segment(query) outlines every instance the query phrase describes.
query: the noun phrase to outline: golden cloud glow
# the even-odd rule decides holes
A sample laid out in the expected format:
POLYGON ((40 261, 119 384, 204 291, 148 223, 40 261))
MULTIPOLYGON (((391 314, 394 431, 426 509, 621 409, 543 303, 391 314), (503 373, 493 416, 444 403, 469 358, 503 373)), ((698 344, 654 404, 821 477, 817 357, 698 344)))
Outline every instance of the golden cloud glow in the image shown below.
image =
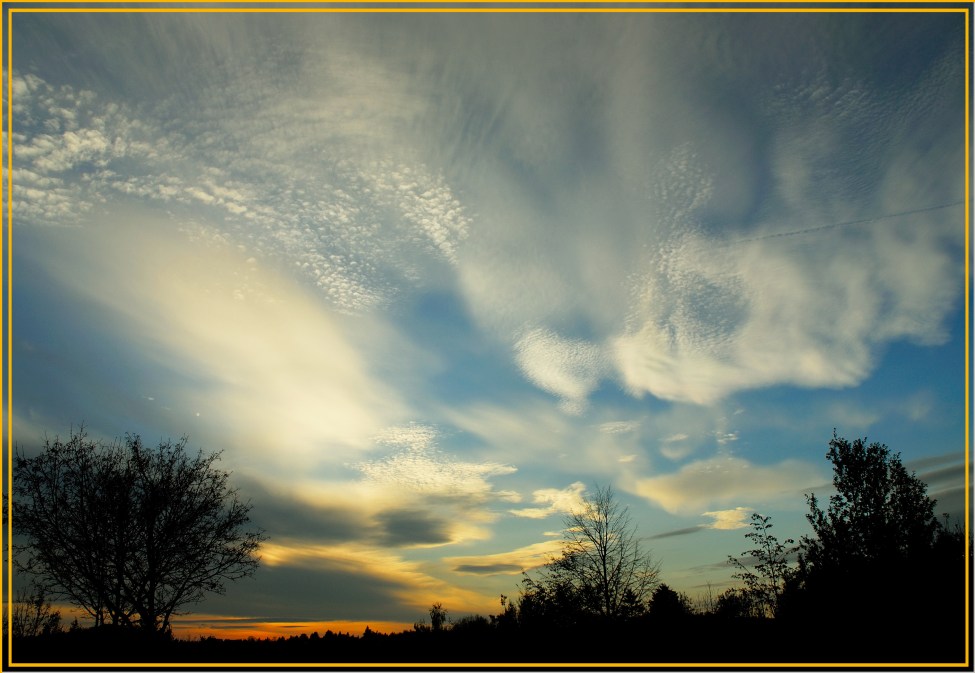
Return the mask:
POLYGON ((111 313, 116 328, 143 347, 146 355, 166 365, 174 375, 193 378, 199 384, 171 396, 186 417, 197 418, 224 442, 231 441, 258 465, 313 466, 322 450, 352 452, 369 448, 376 432, 406 416, 397 394, 371 376, 364 356, 353 343, 356 333, 379 333, 382 327, 365 318, 353 320, 331 313, 310 292, 241 251, 217 241, 198 240, 192 245, 169 225, 137 212, 101 225, 58 237, 59 242, 74 249, 70 269, 51 265, 50 272, 111 313))
POLYGON ((562 540, 547 540, 506 552, 484 555, 450 557, 443 559, 444 563, 453 566, 456 572, 462 572, 476 574, 519 574, 523 571, 542 566, 561 552, 563 545, 562 540))
POLYGON ((367 575, 401 588, 392 591, 401 603, 416 608, 422 615, 434 601, 441 601, 447 609, 487 613, 495 608, 497 596, 488 595, 453 585, 428 573, 423 563, 406 560, 384 549, 356 543, 350 543, 330 546, 287 541, 283 543, 268 542, 261 548, 267 565, 285 565, 309 568, 328 568, 361 575, 367 575))
POLYGON ((733 509, 704 512, 702 515, 713 518, 713 522, 706 527, 721 530, 731 530, 748 527, 747 520, 752 512, 752 508, 738 507, 733 509))

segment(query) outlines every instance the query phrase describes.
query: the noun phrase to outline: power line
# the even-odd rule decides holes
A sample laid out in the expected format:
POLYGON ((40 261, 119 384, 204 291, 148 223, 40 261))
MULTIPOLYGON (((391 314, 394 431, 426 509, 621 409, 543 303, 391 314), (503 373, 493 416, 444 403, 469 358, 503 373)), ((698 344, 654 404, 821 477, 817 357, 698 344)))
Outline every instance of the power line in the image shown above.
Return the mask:
POLYGON ((760 236, 736 240, 727 243, 726 247, 775 238, 797 236, 853 225, 864 224, 944 209, 961 205, 965 202, 960 200, 953 202, 893 213, 867 218, 823 225, 790 231, 765 234, 760 236))

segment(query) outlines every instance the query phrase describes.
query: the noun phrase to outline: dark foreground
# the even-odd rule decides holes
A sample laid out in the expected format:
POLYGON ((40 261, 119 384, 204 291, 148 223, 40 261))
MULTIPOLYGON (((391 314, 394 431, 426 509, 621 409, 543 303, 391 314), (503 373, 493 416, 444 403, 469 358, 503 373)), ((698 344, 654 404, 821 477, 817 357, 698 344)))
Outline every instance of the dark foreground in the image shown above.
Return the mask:
POLYGON ((107 628, 68 632, 14 641, 13 661, 18 667, 51 663, 118 663, 134 665, 172 662, 196 664, 245 663, 330 665, 373 663, 380 666, 431 663, 462 665, 573 663, 600 664, 699 664, 703 666, 756 663, 790 665, 817 664, 880 664, 928 666, 942 664, 970 664, 963 625, 948 626, 931 615, 915 620, 880 624, 852 615, 837 615, 831 620, 717 619, 709 616, 693 615, 669 620, 640 619, 617 627, 555 630, 501 629, 487 623, 467 628, 441 631, 411 631, 387 635, 369 632, 362 636, 328 633, 274 639, 224 640, 213 638, 192 641, 143 637, 137 633, 107 628))

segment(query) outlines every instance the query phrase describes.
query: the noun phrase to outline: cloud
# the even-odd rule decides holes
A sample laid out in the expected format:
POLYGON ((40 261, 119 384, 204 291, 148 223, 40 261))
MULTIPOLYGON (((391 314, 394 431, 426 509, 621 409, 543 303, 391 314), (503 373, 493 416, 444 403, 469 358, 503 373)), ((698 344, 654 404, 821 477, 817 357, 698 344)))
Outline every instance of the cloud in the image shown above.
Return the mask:
MULTIPOLYGON (((365 57, 348 61, 339 70, 337 60, 328 59, 304 90, 264 91, 262 100, 281 100, 280 115, 263 106, 253 111, 254 79, 227 81, 220 90, 208 85, 199 99, 179 109, 181 125, 174 130, 165 115, 166 102, 153 109, 140 109, 69 86, 55 87, 33 75, 12 74, 17 121, 16 214, 25 223, 51 225, 80 224, 104 203, 134 201, 167 208, 172 216, 194 221, 199 235, 247 246, 262 262, 283 263, 293 274, 314 285, 336 310, 355 313, 386 305, 402 290, 437 275, 437 259, 451 266, 472 222, 442 174, 429 168, 409 152, 377 152, 375 142, 389 143, 389 148, 409 146, 403 135, 392 130, 416 115, 418 100, 387 65, 365 57), (368 94, 362 87, 367 80, 379 86, 368 94), (382 105, 378 90, 397 102, 382 105), (62 111, 75 111, 69 120, 62 111)), ((280 89, 273 78, 261 83, 280 89)))
POLYGON ((612 422, 606 422, 597 426, 601 432, 609 434, 618 434, 632 432, 636 430, 640 427, 641 423, 640 421, 614 421, 612 422))
MULTIPOLYGON (((710 404, 737 391, 780 384, 836 388, 857 385, 873 371, 884 345, 901 339, 920 344, 943 343, 947 316, 959 297, 953 278, 961 261, 961 232, 956 213, 938 211, 886 218, 868 225, 837 228, 798 236, 733 243, 739 236, 707 231, 698 218, 684 214, 682 231, 648 255, 647 270, 634 278, 627 328, 612 340, 613 358, 622 381, 633 395, 648 393, 664 399, 710 404)), ((932 142, 907 130, 930 113, 950 115, 962 101, 944 92, 944 82, 959 77, 957 62, 933 61, 909 91, 894 92, 867 80, 861 71, 838 80, 815 74, 816 85, 805 88, 792 81, 765 88, 770 118, 777 124, 765 137, 771 152, 759 155, 759 167, 777 177, 762 195, 763 213, 742 224, 755 233, 769 234, 913 210, 925 205, 958 201, 958 183, 909 176, 906 166, 919 167, 918 146, 932 142), (866 163, 864 158, 883 151, 886 161, 866 163)), ((951 133, 938 134, 938 149, 924 153, 926 159, 950 172, 960 170, 961 156, 946 144, 951 133)), ((691 155, 686 160, 708 172, 703 157, 691 155)))
POLYGON ((520 574, 524 569, 519 565, 503 563, 495 563, 493 564, 483 564, 479 565, 473 564, 466 564, 458 565, 453 568, 454 572, 465 574, 485 575, 508 574, 520 574))
POLYGON ((409 428, 391 431, 397 436, 397 442, 406 443, 408 448, 381 458, 357 463, 353 467, 361 472, 367 482, 385 488, 392 488, 405 492, 446 499, 461 500, 470 503, 481 503, 494 498, 510 499, 511 494, 504 492, 495 492, 487 479, 491 477, 506 475, 516 472, 516 467, 492 461, 476 463, 458 460, 443 453, 432 445, 434 435, 429 433, 429 428, 409 428))
POLYGON ((546 564, 554 557, 561 553, 563 545, 562 540, 549 540, 540 543, 536 543, 505 552, 475 556, 461 556, 444 558, 443 563, 450 565, 455 572, 484 575, 493 574, 518 574, 546 564))
POLYGON ((681 432, 673 434, 663 439, 659 450, 662 455, 671 460, 681 460, 689 455, 694 450, 694 446, 686 442, 689 438, 689 434, 681 432))
POLYGON ((698 526, 688 527, 665 532, 651 536, 649 539, 653 540, 656 539, 664 539, 670 537, 681 536, 696 533, 707 529, 707 526, 699 525, 698 526))
MULTIPOLYGON (((650 82, 683 90, 674 61, 617 36, 621 62, 635 62, 631 54, 652 52, 654 67, 623 69, 596 85, 607 92, 596 112, 614 123, 603 130, 609 148, 601 156, 628 184, 582 189, 567 179, 561 189, 532 181, 523 172, 485 161, 482 189, 496 201, 480 208, 479 228, 459 257, 461 286, 480 323, 519 344, 515 359, 530 382, 559 397, 565 410, 576 413, 604 379, 616 379, 630 395, 709 405, 740 391, 783 385, 816 388, 853 387, 873 373, 887 344, 905 340, 920 344, 944 343, 947 316, 960 298, 956 277, 964 241, 955 212, 931 211, 788 237, 760 237, 960 200, 958 183, 931 178, 930 192, 913 188, 913 204, 892 198, 911 173, 899 163, 911 155, 915 175, 932 176, 921 164, 959 170, 962 156, 945 145, 919 159, 924 140, 910 130, 932 110, 947 116, 958 97, 929 98, 928 92, 944 92, 944 81, 961 81, 957 64, 931 63, 926 73, 897 95, 853 67, 845 78, 827 79, 824 61, 809 62, 818 86, 807 89, 781 72, 762 78, 728 63, 726 75, 749 82, 740 92, 743 108, 757 94, 769 100, 761 113, 715 117, 706 105, 694 109, 677 98, 660 99, 650 82), (582 233, 581 220, 602 222, 597 238, 582 233), (647 120, 659 121, 673 133, 649 134, 647 120), (867 163, 862 158, 878 153, 886 160, 867 163), (588 272, 588 264, 602 268, 602 277, 588 272), (559 202, 557 216, 544 207, 559 202), (558 240, 545 236, 558 226, 558 240), (725 214, 731 204, 739 217, 725 214)), ((517 112, 500 107, 496 115, 503 145, 505 125, 517 112)))
POLYGON ((701 515, 713 518, 713 522, 704 527, 720 530, 733 530, 741 528, 746 528, 750 524, 745 520, 749 517, 753 510, 743 507, 738 507, 733 509, 705 512, 701 515))
POLYGON ((598 346, 582 340, 566 339, 547 329, 536 328, 526 332, 515 345, 516 361, 524 374, 533 384, 560 397, 560 406, 566 413, 578 414, 586 409, 588 395, 596 388, 604 368, 601 352, 598 346))
POLYGON ((738 440, 738 432, 716 432, 715 434, 716 440, 719 445, 724 445, 738 440))
POLYGON ((252 477, 238 477, 236 481, 242 492, 246 493, 253 506, 250 516, 255 525, 273 533, 273 537, 313 540, 320 542, 344 542, 360 540, 370 535, 371 525, 366 512, 350 503, 338 502, 328 504, 309 502, 293 489, 261 482, 252 477))
POLYGON ((257 465, 293 469, 369 448, 375 432, 405 415, 405 406, 390 387, 373 377, 360 345, 385 332, 379 322, 360 322, 362 338, 291 280, 217 242, 190 244, 166 222, 140 210, 108 215, 101 223, 83 229, 39 231, 44 242, 20 254, 45 255, 36 263, 70 294, 80 295, 101 319, 89 324, 102 337, 139 344, 143 356, 152 366, 155 395, 178 401, 173 421, 210 445, 233 446, 257 465), (199 422, 189 422, 199 412, 199 422))
POLYGON ((571 438, 578 437, 578 432, 573 423, 550 405, 540 403, 535 399, 510 398, 503 403, 491 403, 480 401, 466 405, 444 405, 440 412, 450 424, 500 460, 523 465, 545 466, 551 471, 560 469, 558 457, 564 453, 571 438))
POLYGON ((374 437, 374 441, 380 444, 408 448, 415 451, 424 451, 433 446, 439 434, 438 427, 417 423, 412 423, 406 426, 394 426, 384 429, 374 437))
MULTIPOLYGON (((198 235, 241 247, 260 264, 277 264, 316 289, 334 310, 358 315, 389 306, 406 291, 449 284, 462 296, 474 322, 507 347, 526 380, 557 398, 564 413, 582 414, 603 381, 612 380, 632 395, 709 405, 738 391, 774 386, 832 387, 855 386, 872 372, 884 347, 891 342, 943 343, 946 317, 960 296, 954 278, 964 241, 951 212, 926 212, 860 227, 820 228, 864 216, 909 211, 926 198, 945 203, 961 198, 957 184, 943 179, 962 156, 949 132, 931 138, 914 132, 919 120, 949 119, 958 96, 947 84, 964 75, 949 56, 931 60, 901 89, 880 86, 851 59, 835 77, 820 54, 805 55, 811 73, 801 82, 776 69, 756 75, 747 59, 724 59, 716 72, 701 41, 650 27, 650 41, 611 21, 586 32, 585 46, 566 54, 557 35, 508 26, 487 38, 463 17, 432 17, 421 26, 427 51, 417 53, 414 42, 386 34, 378 47, 372 17, 348 17, 327 26, 275 19, 256 41, 247 17, 220 17, 220 21, 116 17, 82 20, 87 35, 107 35, 107 25, 118 26, 136 56, 108 80, 91 74, 92 90, 49 84, 36 75, 10 72, 16 123, 15 216, 31 224, 76 223, 119 199, 168 210, 198 235), (170 41, 208 54, 188 91, 171 102, 158 98, 164 84, 190 56, 170 41), (718 89, 690 82, 740 81, 742 86, 722 108, 740 111, 715 117, 713 105, 688 104, 718 89), (467 43, 479 43, 512 67, 500 74, 466 51, 467 43), (137 107, 108 97, 109 86, 155 103, 137 107), (137 34, 172 61, 148 62, 137 34), (671 87, 678 95, 658 96, 659 87, 671 87), (777 236, 805 228, 809 235, 777 236)), ((739 39, 727 23, 710 27, 731 42, 739 39)))
POLYGON ((382 530, 379 543, 384 546, 392 547, 417 546, 431 546, 447 544, 452 541, 450 531, 451 527, 448 521, 436 517, 425 511, 416 509, 401 509, 382 512, 375 517, 382 530))
POLYGON ((537 519, 544 518, 556 514, 563 514, 582 509, 583 503, 583 495, 586 489, 582 482, 576 482, 563 489, 541 489, 533 491, 533 503, 538 504, 547 504, 547 507, 526 508, 509 510, 510 513, 518 517, 537 519))
POLYGON ((267 597, 266 609, 275 611, 270 616, 278 616, 282 619, 394 619, 412 619, 417 611, 426 612, 432 595, 450 606, 463 606, 467 609, 485 611, 493 608, 497 598, 454 585, 431 574, 424 564, 407 560, 387 550, 357 543, 331 544, 326 545, 293 541, 276 542, 272 540, 262 545, 262 566, 254 579, 277 577, 288 584, 274 601, 275 591, 270 588, 259 593, 250 608, 245 604, 252 588, 231 598, 238 607, 232 612, 218 599, 207 603, 207 609, 225 614, 259 615, 264 604, 262 598, 267 597), (326 593, 331 592, 330 597, 322 598, 315 587, 326 593), (306 593, 300 592, 304 582, 306 593))
POLYGON ((407 579, 378 575, 362 568, 352 569, 345 566, 324 562, 316 567, 263 564, 252 578, 239 583, 240 591, 232 591, 227 594, 208 597, 206 604, 207 611, 271 621, 321 621, 331 619, 410 619, 417 609, 403 601, 401 596, 408 591, 407 579))
POLYGON ((745 498, 766 500, 797 496, 804 489, 822 483, 825 479, 820 469, 799 460, 786 460, 774 465, 756 465, 742 458, 725 456, 691 462, 675 473, 646 478, 632 477, 624 486, 627 490, 644 498, 671 513, 691 513, 705 511, 711 506, 745 498))

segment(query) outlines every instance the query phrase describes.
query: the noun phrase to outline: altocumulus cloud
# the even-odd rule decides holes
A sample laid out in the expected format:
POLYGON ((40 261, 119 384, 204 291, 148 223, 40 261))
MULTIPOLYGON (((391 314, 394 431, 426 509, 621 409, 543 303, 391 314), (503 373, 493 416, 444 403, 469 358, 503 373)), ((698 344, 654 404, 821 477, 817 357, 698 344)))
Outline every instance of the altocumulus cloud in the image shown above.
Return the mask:
POLYGON ((544 518, 556 514, 565 514, 583 509, 583 499, 586 488, 582 482, 576 482, 563 489, 541 489, 533 491, 533 500, 534 504, 548 505, 544 507, 525 508, 509 510, 514 516, 529 518, 544 518))
POLYGON ((517 499, 517 495, 509 491, 495 492, 487 478, 510 474, 517 471, 516 467, 491 461, 477 463, 458 460, 440 451, 433 442, 437 434, 431 427, 419 426, 408 426, 404 428, 389 428, 380 435, 381 442, 407 446, 381 459, 364 461, 355 465, 367 481, 386 487, 394 487, 403 491, 441 499, 458 499, 468 502, 482 502, 492 498, 517 499))

